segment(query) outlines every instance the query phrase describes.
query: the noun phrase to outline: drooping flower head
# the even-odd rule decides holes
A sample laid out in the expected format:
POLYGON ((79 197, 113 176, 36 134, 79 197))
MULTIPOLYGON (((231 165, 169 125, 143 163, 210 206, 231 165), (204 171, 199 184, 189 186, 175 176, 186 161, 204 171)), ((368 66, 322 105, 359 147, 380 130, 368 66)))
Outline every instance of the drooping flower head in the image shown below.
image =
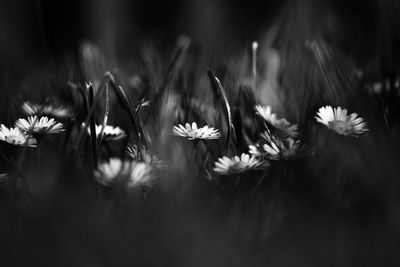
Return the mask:
POLYGON ((24 133, 18 128, 17 127, 8 129, 7 127, 2 124, 1 123, 0 132, 0 140, 14 145, 32 147, 36 147, 37 142, 36 139, 24 133))
MULTIPOLYGON (((105 125, 104 130, 102 125, 95 125, 96 133, 96 137, 99 138, 101 133, 103 136, 103 141, 107 142, 110 141, 114 141, 119 140, 125 137, 126 135, 125 131, 119 127, 115 127, 110 125, 105 125)), ((90 135, 90 127, 87 127, 87 130, 90 135)))
POLYGON ((69 117, 73 116, 73 112, 70 109, 63 106, 54 106, 50 104, 41 105, 32 103, 28 101, 25 101, 22 106, 22 110, 24 111, 25 115, 31 116, 38 115, 36 116, 41 116, 43 115, 61 119, 69 118, 69 117))
POLYGON ((206 126, 199 128, 198 127, 196 122, 193 122, 191 126, 189 123, 185 123, 185 127, 180 124, 177 126, 173 126, 172 133, 172 135, 188 138, 189 140, 202 139, 218 139, 222 136, 221 135, 218 130, 212 127, 206 126))
POLYGON ((267 167, 267 163, 258 161, 255 157, 251 156, 248 154, 242 153, 240 157, 236 156, 229 158, 225 156, 218 159, 213 170, 218 174, 223 175, 238 174, 246 171, 251 170, 261 169, 267 167))
POLYGON ((298 136, 298 128, 297 124, 292 124, 288 122, 285 118, 278 118, 277 114, 273 113, 270 106, 265 106, 257 105, 255 106, 256 114, 258 115, 264 119, 268 124, 276 129, 285 135, 289 136, 294 137, 298 136))
POLYGON ((330 129, 341 135, 349 136, 348 135, 357 137, 359 135, 368 131, 366 123, 363 118, 359 117, 357 113, 353 113, 349 115, 347 110, 340 107, 334 108, 330 106, 326 106, 319 109, 315 118, 319 123, 323 124, 330 129))
POLYGON ((41 117, 40 119, 36 116, 31 116, 27 118, 29 119, 25 119, 21 118, 16 121, 15 126, 26 133, 36 137, 41 136, 52 134, 56 134, 61 132, 64 131, 63 124, 61 123, 56 122, 53 118, 49 120, 49 118, 47 117, 41 117))
POLYGON ((312 151, 306 146, 302 145, 301 141, 290 137, 284 138, 282 139, 272 135, 265 131, 260 136, 260 141, 255 145, 249 145, 249 153, 253 156, 258 159, 277 160, 290 160, 308 156, 312 155, 312 151))
POLYGON ((157 156, 153 154, 147 149, 143 146, 141 150, 137 145, 132 145, 128 144, 126 152, 131 159, 144 162, 153 166, 158 169, 163 169, 167 167, 167 163, 163 160, 158 158, 157 156))

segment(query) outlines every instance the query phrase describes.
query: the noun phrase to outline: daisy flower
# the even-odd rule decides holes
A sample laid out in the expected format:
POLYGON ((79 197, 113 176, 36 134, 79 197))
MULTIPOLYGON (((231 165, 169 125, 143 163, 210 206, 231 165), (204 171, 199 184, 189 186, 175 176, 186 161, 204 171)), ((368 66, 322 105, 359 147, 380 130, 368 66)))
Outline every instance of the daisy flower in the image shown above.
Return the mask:
MULTIPOLYGON (((110 125, 106 125, 104 128, 103 133, 103 141, 114 141, 119 140, 125 137, 126 135, 125 131, 119 127, 115 127, 110 125)), ((100 138, 101 130, 102 132, 103 126, 101 125, 96 125, 95 128, 96 130, 96 134, 97 138, 100 138)), ((87 130, 90 135, 90 127, 88 127, 87 130)))
POLYGON ((298 135, 298 128, 297 124, 292 124, 288 122, 285 118, 278 118, 277 114, 273 113, 270 106, 265 106, 257 105, 255 106, 256 114, 258 115, 264 119, 267 123, 288 136, 295 137, 298 135))
POLYGON ((39 115, 45 115, 58 118, 67 118, 72 116, 72 114, 71 110, 62 106, 55 107, 55 106, 47 104, 45 105, 41 105, 32 103, 28 101, 27 101, 22 104, 22 109, 26 115, 30 116, 39 115))
POLYGON ((336 108, 332 108, 331 106, 326 106, 319 109, 315 118, 319 123, 323 124, 330 129, 341 135, 349 136, 348 135, 357 137, 359 135, 369 130, 366 127, 367 125, 363 118, 357 116, 359 115, 355 113, 348 115, 348 111, 346 109, 342 109, 340 106, 336 108))
POLYGON ((211 127, 206 126, 199 128, 198 127, 196 122, 193 122, 191 126, 189 123, 185 123, 185 127, 180 124, 177 126, 173 126, 172 133, 172 135, 189 138, 188 139, 190 140, 199 139, 218 139, 222 136, 221 135, 218 130, 211 127))
POLYGON ((18 127, 21 130, 25 132, 34 136, 41 136, 51 134, 55 134, 64 131, 63 124, 61 123, 56 122, 53 118, 49 120, 49 118, 44 116, 39 119, 37 116, 30 116, 27 120, 25 119, 18 119, 14 126, 18 127))
POLYGON ((93 173, 94 175, 96 180, 101 184, 105 186, 108 186, 115 181, 118 176, 126 173, 129 169, 129 163, 118 158, 112 158, 107 162, 101 163, 96 170, 95 169, 93 173))
POLYGON ((229 158, 225 156, 221 158, 220 157, 216 163, 215 162, 214 172, 215 172, 221 175, 227 175, 240 173, 245 171, 250 170, 260 169, 266 167, 267 162, 262 162, 258 161, 255 157, 251 156, 248 154, 242 153, 240 157, 239 156, 235 156, 231 158, 229 158))
POLYGON ((130 173, 129 178, 127 184, 128 188, 134 188, 142 186, 147 186, 151 185, 152 182, 154 177, 153 174, 153 170, 150 165, 145 163, 145 162, 134 161, 131 165, 130 173))
POLYGON ((112 158, 107 162, 105 162, 99 165, 97 169, 93 173, 96 181, 105 186, 109 186, 113 183, 119 179, 127 179, 127 187, 130 188, 138 187, 139 186, 150 185, 154 177, 153 172, 151 166, 145 163, 134 160, 132 161, 122 160, 118 158, 112 158))
POLYGON ((24 133, 18 128, 17 127, 8 129, 7 127, 2 124, 1 123, 0 130, 0 140, 15 145, 31 147, 36 147, 37 142, 36 139, 24 133))

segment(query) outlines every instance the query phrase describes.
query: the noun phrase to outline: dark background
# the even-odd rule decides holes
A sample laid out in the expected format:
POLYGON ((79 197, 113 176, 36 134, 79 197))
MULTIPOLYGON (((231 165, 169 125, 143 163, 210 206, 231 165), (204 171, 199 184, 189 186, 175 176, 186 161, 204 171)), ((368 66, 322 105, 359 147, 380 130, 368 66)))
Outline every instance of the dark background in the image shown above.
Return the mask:
POLYGON ((75 51, 82 40, 90 40, 96 42, 105 50, 116 51, 119 57, 132 56, 144 40, 157 41, 163 49, 174 43, 178 35, 185 34, 204 45, 217 42, 226 47, 242 46, 256 39, 261 39, 272 22, 282 22, 295 36, 304 33, 309 38, 316 34, 338 43, 346 51, 364 56, 380 52, 385 53, 386 62, 392 55, 392 49, 398 42, 398 36, 394 34, 398 24, 398 4, 396 0, 382 1, 373 0, 361 1, 304 0, 300 1, 258 1, 254 0, 246 1, 210 0, 139 1, 117 0, 85 1, 17 0, 2 3, 0 12, 1 18, 0 57, 3 64, 19 62, 21 66, 50 57, 58 57, 66 52, 75 51))

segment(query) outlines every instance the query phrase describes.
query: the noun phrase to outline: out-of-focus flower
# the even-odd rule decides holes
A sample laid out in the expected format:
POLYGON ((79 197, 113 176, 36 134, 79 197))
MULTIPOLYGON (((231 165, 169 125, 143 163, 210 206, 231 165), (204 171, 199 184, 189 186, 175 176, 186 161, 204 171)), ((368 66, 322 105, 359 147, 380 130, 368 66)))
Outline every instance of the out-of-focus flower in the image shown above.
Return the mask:
POLYGON ((0 183, 6 183, 10 178, 8 174, 6 173, 0 173, 0 183))
POLYGON ((166 168, 167 164, 164 160, 160 159, 155 155, 153 154, 147 149, 143 146, 139 152, 139 149, 137 145, 131 145, 129 144, 126 151, 130 158, 134 160, 142 161, 153 166, 158 169, 161 169, 166 168))
POLYGON ((370 94, 374 94, 379 95, 383 92, 383 87, 382 83, 378 82, 376 82, 369 87, 370 90, 369 91, 370 94))
POLYGON ((143 162, 138 161, 134 160, 122 160, 118 158, 112 158, 107 162, 105 162, 99 165, 97 169, 93 173, 97 181, 101 184, 105 186, 109 186, 114 183, 119 179, 126 179, 127 184, 126 184, 128 188, 132 188, 140 186, 146 186, 150 185, 154 178, 152 169, 150 165, 143 162))
POLYGON ((295 137, 298 135, 298 128, 297 124, 292 124, 288 122, 285 118, 278 118, 277 114, 273 113, 270 106, 265 106, 257 105, 255 106, 256 114, 258 115, 264 119, 267 123, 283 133, 288 136, 295 137))
POLYGON ((153 181, 154 176, 153 174, 153 170, 150 165, 143 162, 138 161, 134 161, 131 165, 131 168, 129 177, 128 182, 127 184, 128 188, 134 188, 144 186, 150 186, 153 181))
MULTIPOLYGON (((102 129, 103 129, 103 141, 107 142, 108 141, 114 141, 119 140, 125 137, 126 135, 125 131, 119 127, 115 127, 110 125, 106 125, 104 128, 104 130, 102 125, 95 125, 96 133, 97 138, 100 138, 100 136, 102 129)), ((90 127, 87 127, 87 130, 90 135, 90 127)))
POLYGON ((56 106, 58 107, 48 104, 44 105, 34 104, 28 101, 27 101, 23 103, 22 108, 25 114, 29 116, 33 116, 36 115, 40 116, 44 115, 61 119, 70 118, 73 114, 73 112, 69 109, 65 107, 61 106, 56 106))
POLYGON ((326 106, 319 109, 315 118, 319 123, 323 124, 330 129, 341 135, 349 136, 348 135, 357 137, 359 135, 367 131, 368 131, 366 122, 360 117, 355 113, 348 115, 346 109, 342 109, 341 107, 333 108, 330 106, 326 106))
POLYGON ((0 132, 0 140, 7 142, 14 145, 24 146, 31 147, 36 147, 37 142, 36 139, 24 133, 18 128, 17 127, 8 129, 7 127, 2 124, 1 123, 0 132))
POLYGON ((225 156, 218 159, 213 170, 217 173, 221 175, 226 175, 242 173, 242 172, 250 170, 261 169, 267 167, 267 163, 258 161, 255 157, 251 156, 248 154, 242 153, 240 157, 236 156, 229 158, 225 156))
POLYGON ((49 118, 47 117, 41 117, 40 119, 36 116, 31 116, 27 118, 29 119, 18 119, 14 126, 18 127, 21 130, 31 135, 36 136, 41 136, 51 134, 55 134, 64 131, 63 124, 61 123, 56 122, 53 118, 49 120, 49 118))
POLYGON ((387 78, 383 80, 379 81, 377 81, 367 84, 366 87, 371 95, 373 95, 377 97, 389 98, 393 98, 393 96, 397 96, 400 95, 400 77, 396 77, 395 79, 389 79, 387 78))
POLYGON ((180 124, 177 126, 173 126, 172 133, 172 135, 188 138, 189 140, 200 139, 218 139, 222 136, 221 135, 218 130, 213 128, 213 127, 206 126, 199 128, 198 127, 196 122, 193 122, 191 126, 189 123, 185 123, 185 127, 180 124))
POLYGON ((126 174, 129 169, 129 163, 118 158, 112 158, 107 162, 101 163, 95 171, 94 169, 94 175, 96 179, 99 183, 103 185, 108 186, 115 181, 118 176, 121 175, 126 174))

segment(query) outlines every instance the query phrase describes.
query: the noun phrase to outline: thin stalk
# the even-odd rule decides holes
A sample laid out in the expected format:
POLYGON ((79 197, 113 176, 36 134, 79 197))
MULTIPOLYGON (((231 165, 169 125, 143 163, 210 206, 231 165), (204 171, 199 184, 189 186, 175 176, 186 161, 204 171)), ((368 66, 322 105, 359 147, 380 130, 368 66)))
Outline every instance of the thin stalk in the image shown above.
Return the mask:
POLYGON ((200 142, 200 141, 196 139, 194 140, 193 141, 193 149, 192 158, 191 156, 190 164, 193 164, 196 156, 197 148, 200 142))
POLYGON ((253 188, 249 196, 250 198, 257 192, 261 185, 264 180, 266 179, 267 175, 265 172, 264 175, 258 180, 256 184, 253 188))
POLYGON ((42 187, 43 183, 43 176, 41 163, 42 159, 41 146, 41 140, 39 139, 37 139, 37 145, 38 161, 38 165, 37 163, 38 169, 38 176, 39 186, 42 187))
POLYGON ((385 123, 386 129, 388 133, 390 132, 389 128, 389 124, 387 118, 386 112, 384 109, 383 115, 385 123))
POLYGON ((253 91, 254 89, 257 93, 257 58, 258 44, 257 42, 253 42, 252 45, 252 73, 253 87, 253 91))

